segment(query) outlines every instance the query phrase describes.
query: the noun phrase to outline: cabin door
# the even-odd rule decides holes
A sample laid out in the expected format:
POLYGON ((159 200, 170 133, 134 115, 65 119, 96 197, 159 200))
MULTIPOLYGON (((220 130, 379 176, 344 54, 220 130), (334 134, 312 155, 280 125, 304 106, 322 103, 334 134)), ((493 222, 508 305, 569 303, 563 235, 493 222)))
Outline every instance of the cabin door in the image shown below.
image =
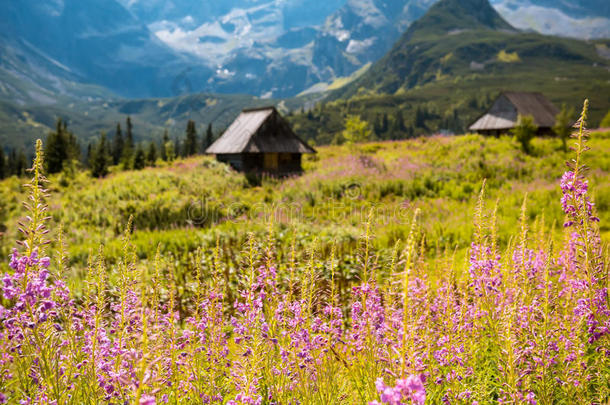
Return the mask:
POLYGON ((279 164, 278 153, 267 153, 265 154, 264 155, 264 169, 266 170, 273 171, 277 171, 279 167, 279 164))

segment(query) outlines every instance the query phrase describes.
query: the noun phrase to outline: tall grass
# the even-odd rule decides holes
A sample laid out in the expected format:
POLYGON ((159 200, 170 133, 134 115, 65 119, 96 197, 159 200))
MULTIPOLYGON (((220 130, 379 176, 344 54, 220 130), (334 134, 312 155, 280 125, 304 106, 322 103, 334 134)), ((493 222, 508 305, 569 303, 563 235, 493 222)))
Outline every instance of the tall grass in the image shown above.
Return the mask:
POLYGON ((67 263, 63 238, 56 253, 47 251, 47 212, 40 142, 29 188, 28 217, 21 227, 25 238, 10 257, 10 270, 2 279, 0 383, 0 403, 48 404, 119 403, 333 404, 514 403, 525 404, 606 403, 610 398, 610 312, 608 252, 600 237, 597 216, 583 168, 586 157, 586 104, 575 141, 575 155, 561 181, 561 204, 565 217, 563 242, 555 243, 554 230, 541 220, 531 229, 525 197, 521 217, 505 250, 497 241, 497 206, 486 207, 483 188, 476 207, 474 233, 464 268, 447 250, 439 263, 428 262, 416 211, 404 242, 397 241, 391 257, 380 257, 373 248, 372 218, 359 248, 360 280, 341 296, 337 282, 337 264, 334 247, 328 260, 318 259, 318 243, 311 243, 301 264, 297 260, 294 244, 288 257, 279 257, 273 231, 263 240, 250 234, 242 252, 238 296, 232 296, 231 278, 220 258, 219 242, 208 259, 212 264, 207 274, 200 265, 206 260, 201 249, 194 255, 193 299, 183 306, 175 300, 186 286, 175 278, 180 273, 173 258, 162 256, 158 248, 153 263, 139 263, 133 246, 131 220, 124 232, 120 260, 109 264, 101 248, 89 257, 84 287, 77 297, 66 287, 67 263))

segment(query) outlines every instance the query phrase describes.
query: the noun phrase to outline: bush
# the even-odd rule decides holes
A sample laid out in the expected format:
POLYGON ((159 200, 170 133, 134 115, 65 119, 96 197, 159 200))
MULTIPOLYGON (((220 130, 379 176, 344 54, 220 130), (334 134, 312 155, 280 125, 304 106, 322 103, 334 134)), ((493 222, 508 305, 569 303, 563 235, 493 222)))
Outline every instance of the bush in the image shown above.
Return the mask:
POLYGON ((520 143, 522 151, 527 154, 531 154, 531 141, 535 135, 538 129, 534 122, 533 117, 529 116, 519 116, 517 124, 515 128, 513 128, 512 133, 516 140, 520 143))

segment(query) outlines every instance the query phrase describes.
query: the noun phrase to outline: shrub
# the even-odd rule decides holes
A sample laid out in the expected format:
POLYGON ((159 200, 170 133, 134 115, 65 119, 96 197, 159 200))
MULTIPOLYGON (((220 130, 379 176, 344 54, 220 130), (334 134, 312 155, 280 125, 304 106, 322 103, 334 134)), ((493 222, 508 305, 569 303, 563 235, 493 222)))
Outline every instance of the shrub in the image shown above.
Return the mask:
POLYGON ((535 135, 538 129, 534 122, 533 117, 529 116, 519 116, 517 124, 514 129, 513 127, 512 133, 516 140, 519 142, 524 153, 529 154, 531 153, 531 141, 535 135))

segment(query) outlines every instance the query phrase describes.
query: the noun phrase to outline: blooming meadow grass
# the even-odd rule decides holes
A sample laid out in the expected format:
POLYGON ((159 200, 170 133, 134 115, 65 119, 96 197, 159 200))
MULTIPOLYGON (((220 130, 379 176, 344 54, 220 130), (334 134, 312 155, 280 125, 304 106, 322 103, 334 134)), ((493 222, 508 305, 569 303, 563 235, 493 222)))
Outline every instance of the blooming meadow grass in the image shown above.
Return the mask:
MULTIPOLYGON (((206 276, 211 265, 209 258, 218 238, 222 265, 230 268, 232 279, 236 279, 248 233, 253 232, 258 240, 264 240, 268 231, 267 218, 272 214, 276 254, 280 258, 289 256, 291 243, 295 239, 297 262, 303 264, 308 246, 317 238, 317 256, 327 259, 334 244, 336 251, 338 283, 351 282, 358 273, 357 258, 358 242, 369 214, 373 208, 374 236, 372 243, 379 259, 389 262, 395 242, 406 240, 414 210, 420 208, 418 235, 425 240, 426 256, 443 258, 445 246, 452 250, 457 247, 456 259, 461 263, 467 255, 473 231, 473 212, 483 179, 487 179, 485 201, 490 207, 499 199, 497 229, 498 245, 505 249, 518 222, 523 196, 528 193, 527 214, 535 234, 537 229, 535 218, 544 216, 547 225, 563 220, 558 182, 569 155, 561 150, 561 141, 553 138, 534 139, 534 156, 523 156, 517 143, 506 137, 495 138, 476 135, 421 138, 397 142, 376 142, 358 146, 363 158, 350 158, 351 148, 337 146, 320 147, 316 157, 304 159, 305 172, 302 176, 285 180, 263 179, 262 184, 254 187, 241 175, 207 157, 197 157, 140 171, 114 172, 105 179, 93 181, 85 170, 50 175, 48 205, 52 223, 63 224, 67 255, 70 261, 68 278, 71 291, 80 293, 90 251, 103 244, 106 263, 112 269, 122 256, 121 236, 130 216, 135 230, 132 239, 141 265, 150 265, 160 243, 162 256, 177 265, 176 269, 188 275, 194 274, 195 251, 200 247, 205 251, 203 268, 206 276)), ((14 177, 0 181, 0 256, 7 257, 18 237, 18 222, 22 216, 21 202, 26 198, 21 179, 14 177)), ((610 236, 610 154, 597 152, 588 156, 587 161, 593 169, 587 175, 601 220, 602 237, 610 236)), ((610 149, 610 137, 594 133, 587 142, 598 152, 610 149)), ((57 226, 50 226, 51 248, 56 249, 57 226)), ((8 263, 0 262, 0 273, 8 270, 8 263)), ((561 232, 556 232, 556 243, 561 240, 561 232)))
POLYGON ((316 241, 300 256, 293 243, 290 254, 280 256, 272 231, 265 241, 250 235, 241 254, 239 287, 236 295, 221 259, 219 243, 207 259, 199 249, 195 257, 193 298, 184 306, 177 301, 183 286, 172 260, 159 252, 148 266, 138 263, 129 223, 122 237, 120 260, 109 266, 102 249, 90 254, 84 284, 77 295, 67 287, 69 263, 61 229, 52 252, 47 242, 48 211, 40 141, 29 188, 28 215, 21 225, 23 239, 10 258, 10 271, 3 276, 0 312, 0 403, 47 404, 135 403, 318 404, 406 404, 441 403, 464 404, 507 403, 531 404, 606 403, 610 398, 610 314, 608 250, 601 240, 595 206, 591 199, 583 161, 586 155, 585 108, 575 144, 575 157, 561 180, 561 201, 557 201, 565 213, 564 239, 557 244, 554 229, 539 224, 534 232, 530 231, 525 198, 519 225, 505 248, 498 243, 497 206, 486 208, 483 187, 475 212, 475 229, 464 270, 448 250, 439 263, 430 263, 425 254, 419 224, 421 213, 415 210, 405 242, 397 244, 390 257, 379 257, 372 246, 372 219, 358 249, 359 280, 346 290, 338 283, 336 249, 332 246, 329 260, 318 259, 316 241), (206 273, 200 263, 210 260, 212 270, 206 273))

